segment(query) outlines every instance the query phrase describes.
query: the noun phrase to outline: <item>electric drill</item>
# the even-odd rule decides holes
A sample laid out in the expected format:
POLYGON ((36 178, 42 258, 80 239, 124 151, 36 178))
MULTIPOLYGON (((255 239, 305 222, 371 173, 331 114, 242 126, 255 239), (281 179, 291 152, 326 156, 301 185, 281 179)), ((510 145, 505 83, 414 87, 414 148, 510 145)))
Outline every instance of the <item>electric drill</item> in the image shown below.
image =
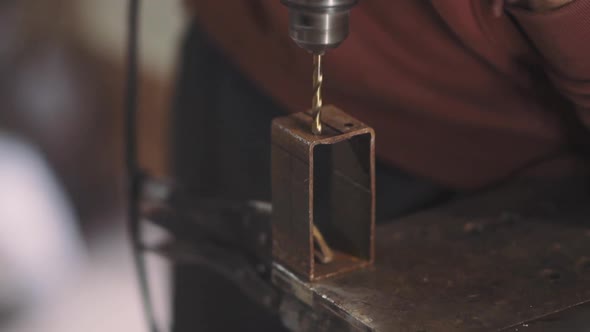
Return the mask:
POLYGON ((311 130, 316 135, 322 135, 321 111, 323 103, 321 90, 323 82, 322 65, 322 56, 327 50, 338 47, 347 37, 349 33, 350 10, 357 4, 358 0, 281 0, 289 9, 289 33, 291 38, 301 47, 312 53, 314 57, 313 91, 312 109, 315 114, 311 130))
POLYGON ((349 33, 349 24, 350 10, 357 4, 358 0, 282 0, 282 3, 289 8, 289 29, 290 37, 301 47, 314 54, 319 55, 323 54, 329 49, 338 47, 347 37, 349 33))

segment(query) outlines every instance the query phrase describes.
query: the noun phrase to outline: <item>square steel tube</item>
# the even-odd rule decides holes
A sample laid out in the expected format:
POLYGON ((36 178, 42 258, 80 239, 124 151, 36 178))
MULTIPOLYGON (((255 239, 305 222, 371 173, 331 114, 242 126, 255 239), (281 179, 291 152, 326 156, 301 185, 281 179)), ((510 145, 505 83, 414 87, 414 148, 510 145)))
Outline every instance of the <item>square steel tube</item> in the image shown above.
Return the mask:
POLYGON ((375 192, 375 135, 373 129, 331 105, 323 108, 323 120, 324 130, 322 135, 311 134, 312 113, 298 113, 274 119, 272 125, 271 171, 272 175, 272 218, 273 260, 307 281, 313 281, 360 268, 372 264, 374 257, 375 192), (334 252, 334 261, 323 264, 314 259, 313 227, 314 223, 319 229, 334 252))

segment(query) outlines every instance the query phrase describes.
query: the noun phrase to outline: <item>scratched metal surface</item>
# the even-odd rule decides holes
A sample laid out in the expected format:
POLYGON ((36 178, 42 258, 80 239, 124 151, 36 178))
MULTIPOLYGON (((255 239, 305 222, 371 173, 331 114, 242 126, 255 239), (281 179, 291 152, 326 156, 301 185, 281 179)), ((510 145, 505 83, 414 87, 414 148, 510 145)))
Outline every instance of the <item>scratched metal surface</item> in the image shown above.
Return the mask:
MULTIPOLYGON (((576 309, 581 303, 590 301, 590 202, 585 181, 573 179, 559 182, 523 182, 472 198, 464 199, 441 208, 418 214, 378 227, 376 231, 376 262, 374 267, 312 284, 300 283, 306 291, 298 291, 303 301, 315 307, 324 307, 358 326, 360 330, 389 331, 492 331, 506 329, 514 331, 524 323, 566 309, 576 309)), ((590 316, 577 323, 582 331, 590 331, 590 316)))
POLYGON ((586 303, 537 319, 510 327, 501 332, 585 332, 590 331, 590 302, 586 303))

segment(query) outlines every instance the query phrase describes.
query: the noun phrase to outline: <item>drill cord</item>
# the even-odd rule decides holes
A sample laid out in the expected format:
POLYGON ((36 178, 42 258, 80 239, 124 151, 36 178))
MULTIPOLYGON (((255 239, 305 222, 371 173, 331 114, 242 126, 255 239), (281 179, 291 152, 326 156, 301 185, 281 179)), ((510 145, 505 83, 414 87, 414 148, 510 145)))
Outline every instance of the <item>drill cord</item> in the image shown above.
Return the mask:
POLYGON ((127 63, 127 72, 125 110, 125 158, 127 170, 128 192, 128 230, 132 247, 132 252, 139 284, 145 314, 147 319, 150 332, 158 332, 150 294, 145 256, 143 254, 140 226, 139 202, 142 179, 138 164, 137 141, 137 112, 138 70, 138 39, 140 0, 130 0, 128 10, 127 63))

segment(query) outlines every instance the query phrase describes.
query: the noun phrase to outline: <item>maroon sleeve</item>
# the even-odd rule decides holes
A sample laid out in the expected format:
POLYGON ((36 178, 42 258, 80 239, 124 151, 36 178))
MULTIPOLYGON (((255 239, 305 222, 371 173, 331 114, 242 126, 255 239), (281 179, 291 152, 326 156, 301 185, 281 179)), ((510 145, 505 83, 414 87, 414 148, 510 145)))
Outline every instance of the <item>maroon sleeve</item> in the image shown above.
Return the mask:
POLYGON ((590 113, 590 0, 574 0, 573 2, 555 10, 544 12, 534 12, 529 10, 514 8, 509 9, 524 31, 541 54, 546 64, 547 72, 552 79, 557 89, 580 109, 590 113))

